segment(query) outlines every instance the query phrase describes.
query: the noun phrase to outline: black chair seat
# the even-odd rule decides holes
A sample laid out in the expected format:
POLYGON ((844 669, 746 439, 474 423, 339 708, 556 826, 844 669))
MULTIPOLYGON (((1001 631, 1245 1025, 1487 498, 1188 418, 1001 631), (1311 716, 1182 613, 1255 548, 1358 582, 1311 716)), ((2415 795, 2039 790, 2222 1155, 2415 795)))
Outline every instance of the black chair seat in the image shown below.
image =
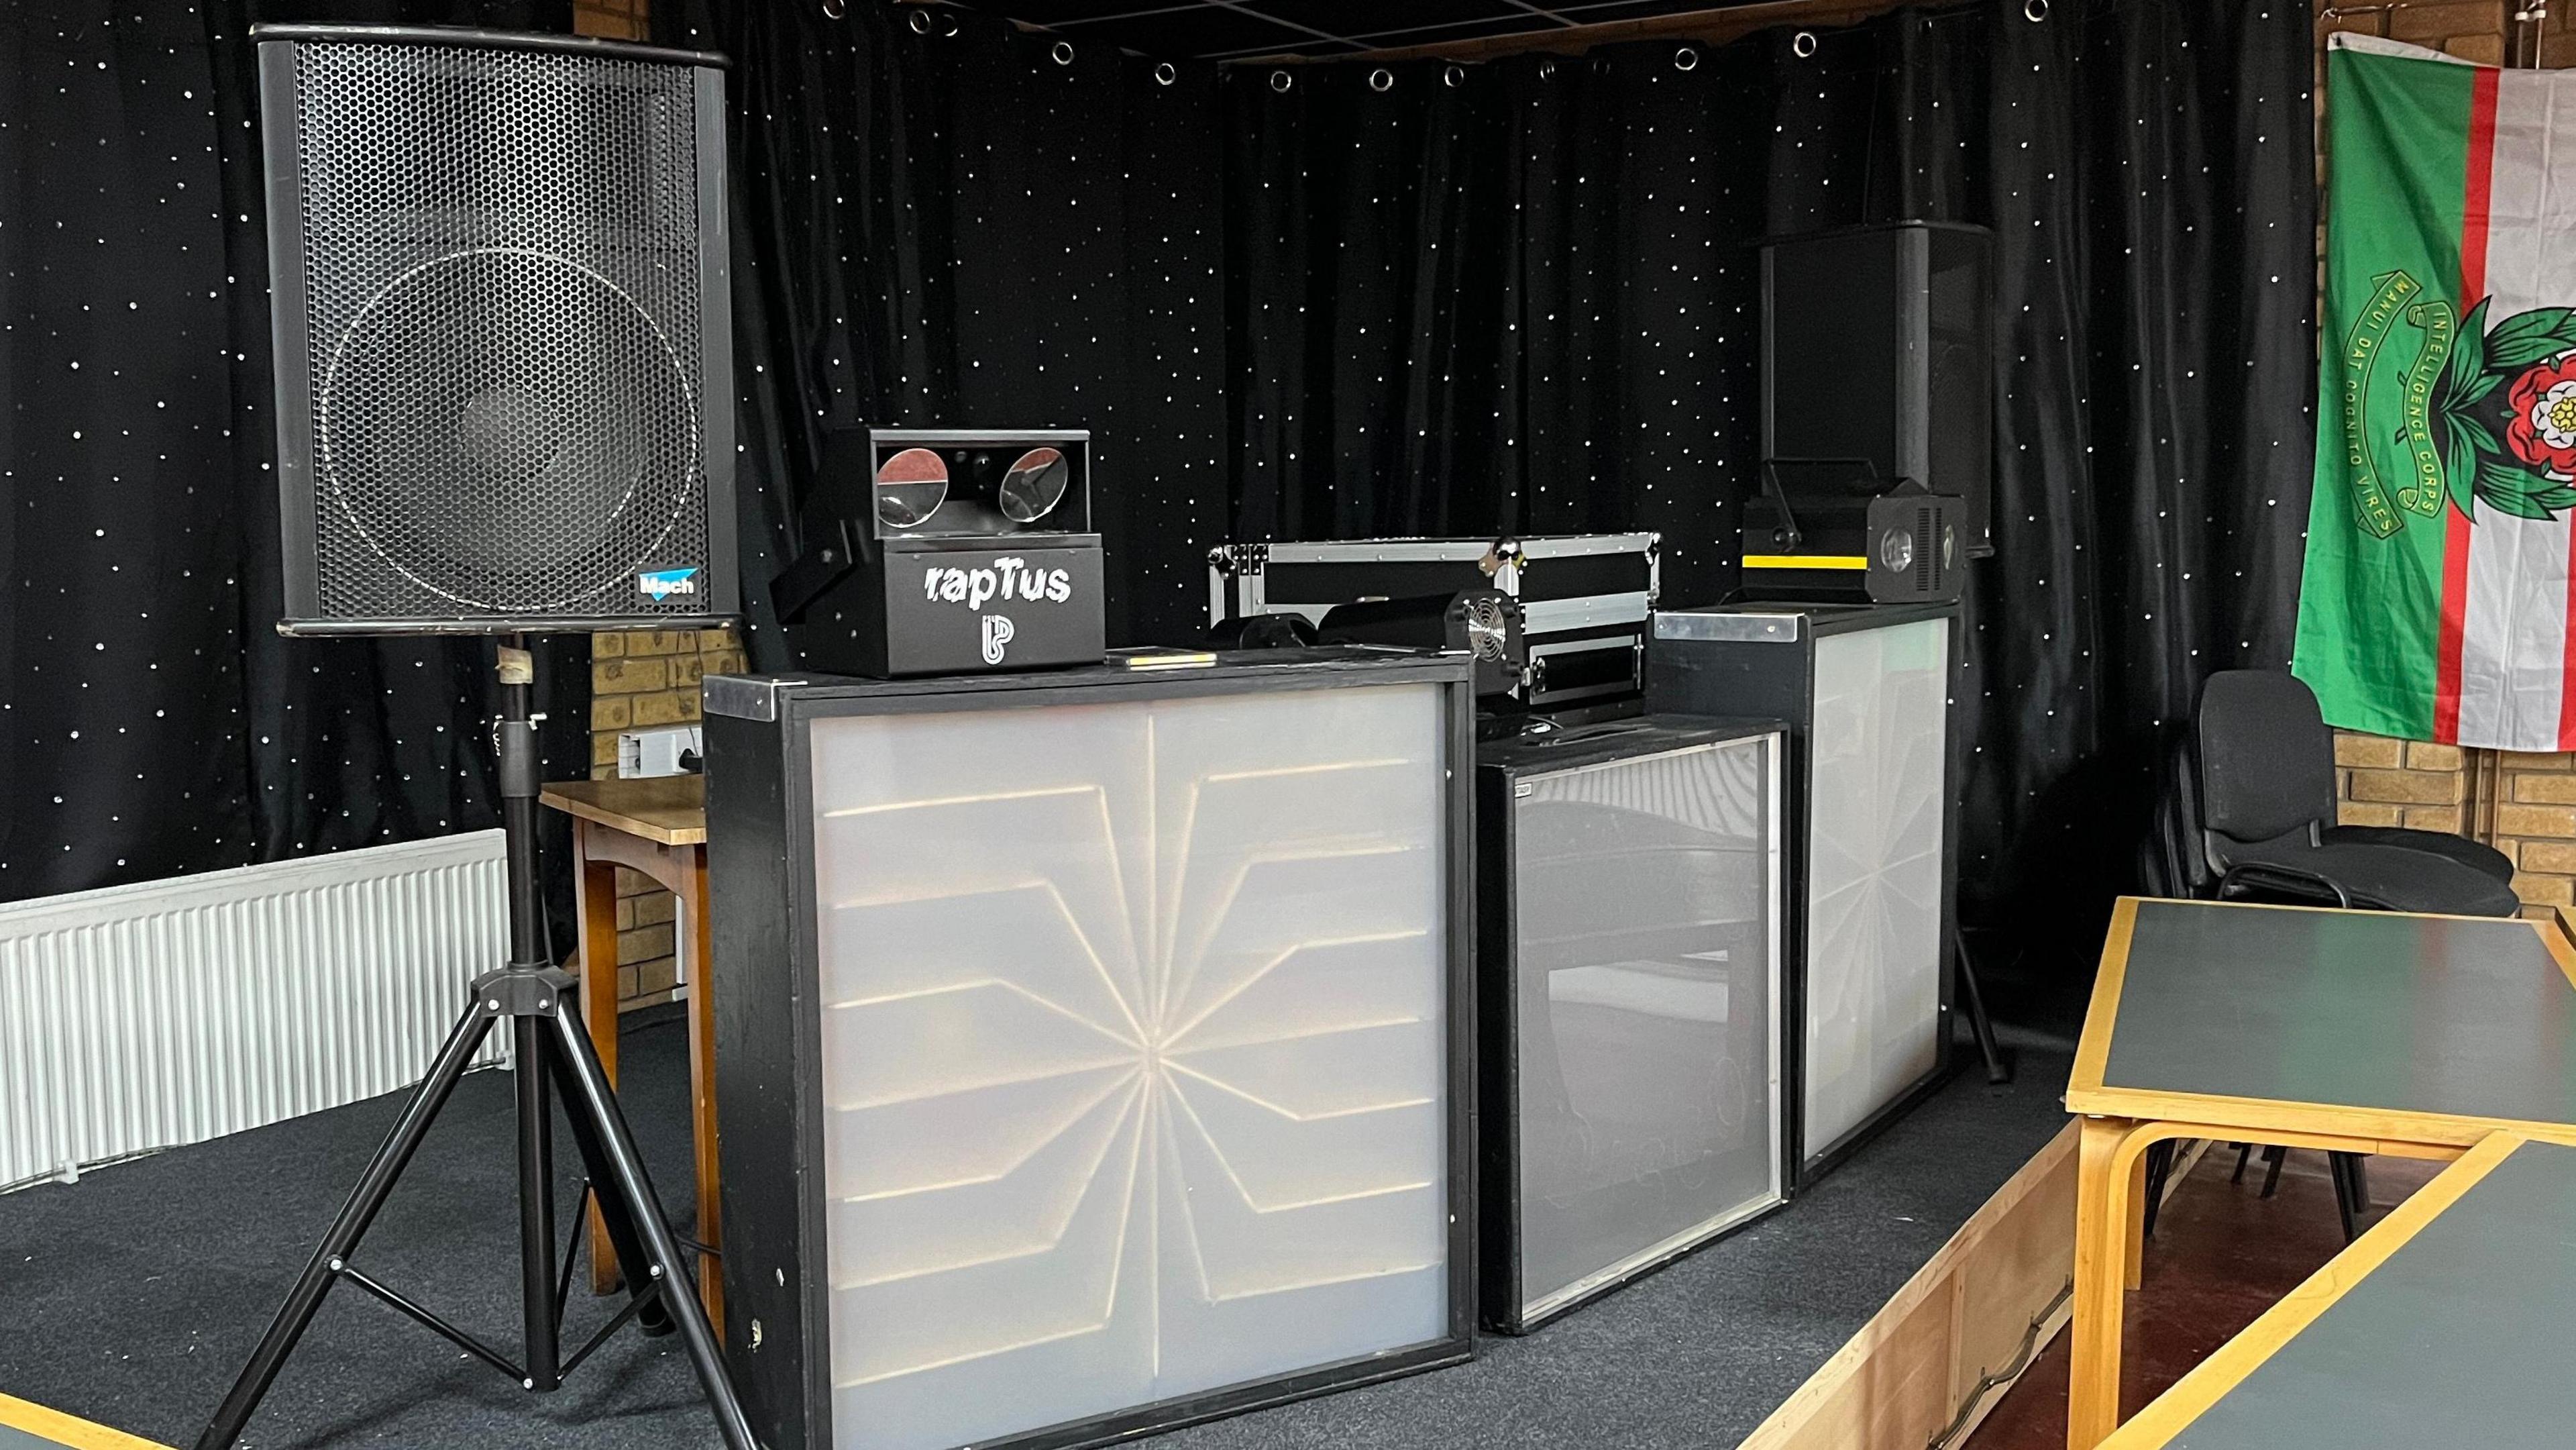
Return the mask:
MULTIPOLYGON (((2452 857, 2395 846, 2336 843, 2314 845, 2294 840, 2228 846, 2225 864, 2230 870, 2247 865, 2267 866, 2325 879, 2342 888, 2356 908, 2504 918, 2519 915, 2520 902, 2509 885, 2452 857)), ((2333 902, 2332 890, 2319 886, 2316 897, 2325 904, 2333 902)))
POLYGON ((2443 856, 2476 870, 2498 882, 2510 883, 2515 870, 2510 860, 2494 847, 2453 834, 2409 828, 2361 826, 2329 826, 2320 832, 2326 844, 2396 847, 2443 856))

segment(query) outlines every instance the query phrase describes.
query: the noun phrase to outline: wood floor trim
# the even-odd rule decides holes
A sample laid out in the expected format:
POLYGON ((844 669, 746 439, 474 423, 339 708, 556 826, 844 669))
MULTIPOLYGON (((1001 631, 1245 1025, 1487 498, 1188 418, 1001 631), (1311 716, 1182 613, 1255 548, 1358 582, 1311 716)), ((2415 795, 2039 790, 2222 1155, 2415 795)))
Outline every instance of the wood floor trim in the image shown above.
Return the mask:
POLYGON ((2070 1312, 2076 1129, 2072 1124, 2012 1176, 1862 1328, 1740 1444, 1740 1450, 1851 1450, 1857 1446, 1959 1445, 2063 1325, 2070 1312))
POLYGON ((0 1427, 19 1431, 73 1450, 170 1450, 165 1446, 0 1393, 0 1427))

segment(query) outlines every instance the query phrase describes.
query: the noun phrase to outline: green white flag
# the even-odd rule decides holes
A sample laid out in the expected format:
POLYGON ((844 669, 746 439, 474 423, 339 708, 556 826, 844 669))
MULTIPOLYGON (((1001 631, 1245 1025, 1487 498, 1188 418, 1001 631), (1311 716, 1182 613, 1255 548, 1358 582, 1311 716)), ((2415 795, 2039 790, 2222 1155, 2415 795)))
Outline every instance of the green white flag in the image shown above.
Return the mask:
POLYGON ((2374 733, 2536 752, 2576 748, 2576 668, 2571 668, 2570 509, 2576 507, 2576 265, 2576 75, 2473 66, 2412 46, 2337 34, 2327 62, 2327 251, 2315 483, 2293 670, 2316 690, 2329 722, 2374 733))

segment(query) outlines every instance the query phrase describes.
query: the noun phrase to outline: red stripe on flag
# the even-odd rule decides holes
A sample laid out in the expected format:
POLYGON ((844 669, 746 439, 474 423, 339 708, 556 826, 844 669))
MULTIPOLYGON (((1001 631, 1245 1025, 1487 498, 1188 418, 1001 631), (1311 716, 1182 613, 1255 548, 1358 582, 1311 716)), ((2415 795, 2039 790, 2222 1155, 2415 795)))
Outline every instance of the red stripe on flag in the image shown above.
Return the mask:
POLYGON ((2458 743, 2461 702, 2461 666, 2467 592, 2470 522, 2460 510, 2448 507, 2439 631, 2439 668, 2435 701, 2434 740, 2443 743, 2458 743))
MULTIPOLYGON (((2501 70, 2480 67, 2473 78, 2461 243, 2460 310, 2463 314, 2485 295, 2485 272, 2490 218, 2495 126, 2501 70)), ((2446 744, 2458 740, 2470 529, 2469 519, 2456 509, 2447 510, 2433 738, 2446 744)), ((2570 664, 2576 664, 2576 643, 2571 643, 2570 664)), ((2562 733, 2569 717, 2562 712, 2562 733)))
POLYGON ((2461 241, 2461 289, 2458 306, 2463 315, 2485 295, 2485 273, 2491 209, 2491 191, 2500 70, 2480 67, 2474 77, 2466 166, 2466 179, 2461 241))

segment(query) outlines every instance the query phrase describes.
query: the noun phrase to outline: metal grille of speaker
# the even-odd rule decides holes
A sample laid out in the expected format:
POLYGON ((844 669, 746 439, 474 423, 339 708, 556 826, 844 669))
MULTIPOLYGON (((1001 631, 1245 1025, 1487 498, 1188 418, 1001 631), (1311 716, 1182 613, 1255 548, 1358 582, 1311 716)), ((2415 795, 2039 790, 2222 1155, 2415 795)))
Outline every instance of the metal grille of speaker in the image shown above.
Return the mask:
MULTIPOLYGON (((730 377, 710 376, 703 328, 727 325, 722 296, 702 298, 709 230, 700 214, 702 152, 696 67, 615 54, 358 39, 292 43, 292 200, 275 192, 272 235, 291 237, 301 313, 302 375, 281 355, 281 389, 303 386, 310 407, 280 410, 288 455, 302 448, 309 478, 286 505, 311 511, 314 613, 344 621, 485 621, 499 627, 730 613, 730 568, 716 569, 709 469, 729 486, 730 429, 708 415, 730 407, 730 377)), ((271 166, 277 172, 278 119, 271 117, 271 166)))

